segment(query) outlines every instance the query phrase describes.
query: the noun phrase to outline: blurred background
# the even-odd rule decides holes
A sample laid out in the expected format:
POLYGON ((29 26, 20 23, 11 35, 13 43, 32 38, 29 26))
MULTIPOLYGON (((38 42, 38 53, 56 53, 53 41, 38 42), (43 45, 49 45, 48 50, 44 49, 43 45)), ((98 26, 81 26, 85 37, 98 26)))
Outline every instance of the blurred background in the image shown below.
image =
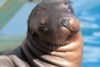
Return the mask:
MULTIPOLYGON (((40 2, 40 0, 0 0, 0 52, 5 51, 3 52, 8 51, 9 51, 15 48, 20 45, 23 41, 26 35, 27 27, 27 22, 29 15, 32 10, 36 5, 36 4, 40 2)), ((84 41, 84 51, 83 62, 82 67, 100 67, 100 0, 72 0, 73 4, 72 4, 77 17, 78 17, 81 22, 81 27, 83 35, 84 41)))

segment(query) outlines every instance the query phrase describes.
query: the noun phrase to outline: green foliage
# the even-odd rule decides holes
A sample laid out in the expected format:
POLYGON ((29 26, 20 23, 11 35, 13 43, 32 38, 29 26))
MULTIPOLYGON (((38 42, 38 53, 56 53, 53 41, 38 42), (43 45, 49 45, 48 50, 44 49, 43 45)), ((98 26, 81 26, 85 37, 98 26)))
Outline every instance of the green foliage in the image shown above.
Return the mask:
POLYGON ((11 36, 13 35, 9 36, 5 35, 7 36, 0 36, 0 52, 3 51, 9 51, 17 47, 22 44, 23 40, 24 42, 25 35, 21 35, 11 36))

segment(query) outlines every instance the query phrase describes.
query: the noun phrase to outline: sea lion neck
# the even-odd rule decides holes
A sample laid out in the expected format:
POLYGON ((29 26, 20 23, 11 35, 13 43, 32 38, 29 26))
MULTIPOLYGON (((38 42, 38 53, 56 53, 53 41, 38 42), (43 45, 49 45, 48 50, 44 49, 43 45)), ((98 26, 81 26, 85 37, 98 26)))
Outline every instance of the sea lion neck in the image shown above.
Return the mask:
POLYGON ((63 66, 64 65, 65 66, 69 63, 63 59, 57 57, 58 58, 57 60, 56 57, 56 56, 51 55, 52 51, 48 48, 50 48, 48 45, 48 47, 41 42, 40 42, 35 38, 31 40, 31 38, 29 37, 27 37, 23 46, 22 45, 22 49, 26 58, 29 58, 27 60, 28 62, 32 67, 36 65, 37 66, 41 67, 44 66, 42 67, 48 66, 55 67, 60 65, 63 66), (62 62, 59 61, 59 62, 56 63, 56 60, 57 62, 59 58, 59 60, 62 60, 62 62), (65 63, 67 64, 64 64, 65 63), (39 65, 40 64, 42 65, 39 65))
MULTIPOLYGON (((27 58, 29 58, 27 60, 29 64, 33 67, 35 66, 33 65, 36 65, 40 67, 42 66, 46 67, 45 66, 57 67, 55 66, 68 67, 72 67, 76 64, 72 64, 70 65, 71 62, 74 62, 72 61, 79 58, 80 54, 79 54, 76 56, 74 56, 75 54, 75 52, 81 52, 78 50, 83 49, 79 46, 81 46, 80 43, 78 44, 77 42, 81 42, 80 37, 81 39, 81 33, 78 33, 78 37, 76 41, 75 40, 71 43, 66 45, 67 46, 60 47, 55 51, 50 51, 50 48, 49 50, 45 44, 40 44, 43 42, 40 42, 36 39, 35 38, 31 40, 30 38, 26 38, 25 42, 22 47, 22 49, 26 57, 27 58), (71 56, 74 55, 72 56, 74 57, 69 57, 71 56), (40 66, 38 65, 41 64, 40 66)), ((77 62, 75 63, 79 63, 78 59, 77 62)), ((79 66, 74 66, 77 67, 79 66)))
MULTIPOLYGON (((56 63, 57 59, 54 58, 57 57, 50 54, 51 53, 50 49, 46 48, 48 47, 46 46, 45 45, 40 43, 37 39, 33 38, 35 39, 32 39, 32 42, 30 38, 26 38, 24 45, 22 47, 23 52, 25 56, 26 57, 28 62, 32 67, 36 66, 41 67, 43 66, 44 67, 46 66, 55 67, 59 65, 64 65, 64 63, 62 63, 62 62, 66 61, 60 58, 59 59, 63 61, 61 62, 60 61, 56 63), (44 46, 43 47, 43 45, 44 45, 44 46), (50 58, 51 58, 51 59, 50 60, 50 58), (52 62, 52 60, 53 60, 53 61, 52 62)), ((68 64, 67 61, 66 63, 68 64)))

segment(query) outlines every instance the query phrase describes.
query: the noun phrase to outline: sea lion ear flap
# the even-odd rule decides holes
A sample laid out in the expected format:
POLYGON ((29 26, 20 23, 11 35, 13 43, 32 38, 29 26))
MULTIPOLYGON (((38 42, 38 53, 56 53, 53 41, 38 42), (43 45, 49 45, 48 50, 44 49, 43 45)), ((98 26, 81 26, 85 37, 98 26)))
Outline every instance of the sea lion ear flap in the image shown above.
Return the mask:
POLYGON ((35 37, 37 37, 36 31, 33 29, 31 25, 32 25, 29 21, 28 24, 28 31, 27 32, 28 36, 30 36, 34 38, 35 37))
POLYGON ((37 36, 36 35, 35 31, 31 29, 29 21, 28 24, 27 35, 29 38, 33 38, 37 36))
POLYGON ((29 25, 30 25, 28 20, 28 26, 27 24, 28 29, 27 30, 27 34, 31 34, 31 30, 29 25))

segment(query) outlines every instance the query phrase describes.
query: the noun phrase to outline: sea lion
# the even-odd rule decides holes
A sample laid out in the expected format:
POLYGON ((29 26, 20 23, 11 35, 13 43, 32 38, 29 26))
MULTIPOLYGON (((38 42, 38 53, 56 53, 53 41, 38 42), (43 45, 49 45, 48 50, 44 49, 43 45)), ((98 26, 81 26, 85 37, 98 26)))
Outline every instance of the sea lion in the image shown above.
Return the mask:
POLYGON ((7 55, 14 55, 18 57, 22 60, 26 62, 32 67, 81 67, 82 58, 83 52, 83 42, 82 35, 80 29, 80 23, 76 16, 75 15, 71 5, 71 2, 68 0, 44 0, 34 8, 30 15, 28 22, 28 27, 27 36, 22 45, 16 49, 12 52, 7 55))

